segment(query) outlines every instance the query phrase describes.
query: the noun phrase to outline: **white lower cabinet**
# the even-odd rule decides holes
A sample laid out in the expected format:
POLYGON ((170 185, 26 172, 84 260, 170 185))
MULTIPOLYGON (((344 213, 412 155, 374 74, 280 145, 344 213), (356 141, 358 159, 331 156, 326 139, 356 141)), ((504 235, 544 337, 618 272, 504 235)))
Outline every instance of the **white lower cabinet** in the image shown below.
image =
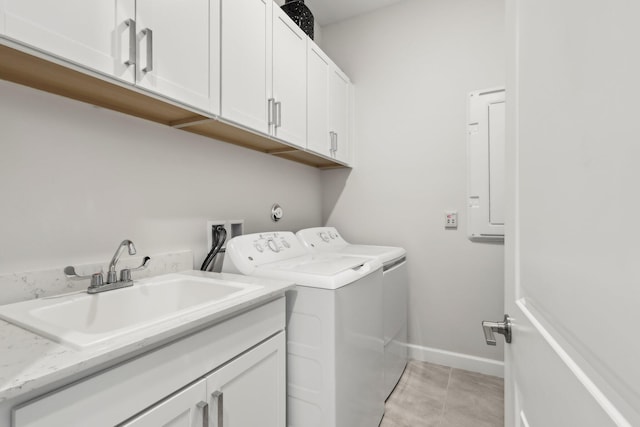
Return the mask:
POLYGON ((267 427, 286 426, 286 385, 285 381, 286 361, 285 334, 280 334, 239 358, 222 367, 207 378, 206 383, 210 400, 211 426, 220 427, 244 427, 261 426, 267 427))
POLYGON ((285 425, 284 351, 285 343, 284 332, 225 365, 204 378, 172 395, 122 425, 122 427, 156 427, 173 426, 196 427, 205 426, 245 427, 258 426, 273 427, 285 425))
POLYGON ((128 422, 123 423, 121 427, 157 427, 174 426, 195 427, 208 426, 208 409, 206 401, 206 380, 203 379, 192 385, 187 387, 159 403, 128 422))
POLYGON ((138 357, 35 399, 13 405, 11 427, 49 427, 53 426, 78 427, 162 427, 286 427, 286 367, 285 296, 138 357))

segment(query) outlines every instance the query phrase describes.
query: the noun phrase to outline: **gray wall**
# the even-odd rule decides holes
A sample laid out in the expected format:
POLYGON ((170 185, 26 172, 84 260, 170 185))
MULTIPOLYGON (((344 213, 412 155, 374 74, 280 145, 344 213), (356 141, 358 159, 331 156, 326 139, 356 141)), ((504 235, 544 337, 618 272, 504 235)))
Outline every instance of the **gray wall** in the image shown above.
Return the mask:
POLYGON ((206 253, 206 219, 245 219, 245 232, 281 229, 294 230, 321 224, 321 173, 316 169, 139 119, 6 82, 0 80, 0 189, 2 212, 0 224, 0 274, 109 260, 121 240, 128 237, 135 242, 141 255, 189 249, 195 253, 195 262, 198 268, 206 253), (285 210, 285 218, 276 225, 269 219, 271 204, 279 202, 285 210))
POLYGON ((341 229, 346 239, 356 243, 372 243, 403 246, 408 250, 410 281, 410 342, 416 346, 419 353, 436 349, 501 360, 503 348, 485 346, 480 323, 484 319, 501 319, 503 312, 503 245, 474 243, 466 239, 466 134, 465 129, 467 92, 504 85, 504 5, 502 0, 416 0, 404 2, 349 20, 323 28, 322 47, 352 79, 355 85, 355 108, 356 168, 351 172, 340 170, 323 172, 323 220, 341 229), (458 209, 460 226, 456 231, 443 230, 445 209, 458 209))

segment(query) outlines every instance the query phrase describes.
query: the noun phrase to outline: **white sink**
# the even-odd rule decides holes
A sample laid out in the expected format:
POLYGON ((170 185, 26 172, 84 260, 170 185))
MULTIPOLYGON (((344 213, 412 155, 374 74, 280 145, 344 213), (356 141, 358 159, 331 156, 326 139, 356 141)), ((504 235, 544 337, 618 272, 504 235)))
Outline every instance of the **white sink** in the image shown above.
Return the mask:
POLYGON ((103 292, 91 295, 83 292, 44 298, 0 306, 0 318, 58 342, 69 344, 75 347, 83 348, 96 344, 198 311, 207 311, 225 304, 238 297, 262 288, 258 285, 178 273, 139 280, 131 287, 103 292))

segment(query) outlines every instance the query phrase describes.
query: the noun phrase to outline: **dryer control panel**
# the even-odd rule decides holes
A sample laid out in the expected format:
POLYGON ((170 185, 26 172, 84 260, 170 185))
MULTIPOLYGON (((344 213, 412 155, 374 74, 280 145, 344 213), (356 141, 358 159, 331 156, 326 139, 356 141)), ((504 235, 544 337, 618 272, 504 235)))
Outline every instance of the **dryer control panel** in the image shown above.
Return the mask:
POLYGON ((329 249, 334 250, 339 247, 347 246, 348 244, 340 235, 335 227, 318 227, 300 230, 296 235, 303 244, 315 250, 329 249))
POLYGON ((267 232, 242 235, 234 238, 228 242, 224 261, 222 271, 229 272, 239 272, 243 274, 249 274, 257 266, 265 264, 284 260, 308 254, 308 251, 292 232, 267 232))

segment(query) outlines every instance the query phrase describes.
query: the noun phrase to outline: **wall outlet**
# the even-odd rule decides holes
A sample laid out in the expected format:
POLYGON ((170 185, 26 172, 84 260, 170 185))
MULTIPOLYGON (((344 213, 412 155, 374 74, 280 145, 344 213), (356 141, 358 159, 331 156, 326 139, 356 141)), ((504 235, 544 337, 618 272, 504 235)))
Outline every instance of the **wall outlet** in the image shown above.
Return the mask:
POLYGON ((445 211, 445 228, 448 229, 457 229, 458 225, 458 215, 457 211, 453 210, 447 210, 449 211, 445 211))

